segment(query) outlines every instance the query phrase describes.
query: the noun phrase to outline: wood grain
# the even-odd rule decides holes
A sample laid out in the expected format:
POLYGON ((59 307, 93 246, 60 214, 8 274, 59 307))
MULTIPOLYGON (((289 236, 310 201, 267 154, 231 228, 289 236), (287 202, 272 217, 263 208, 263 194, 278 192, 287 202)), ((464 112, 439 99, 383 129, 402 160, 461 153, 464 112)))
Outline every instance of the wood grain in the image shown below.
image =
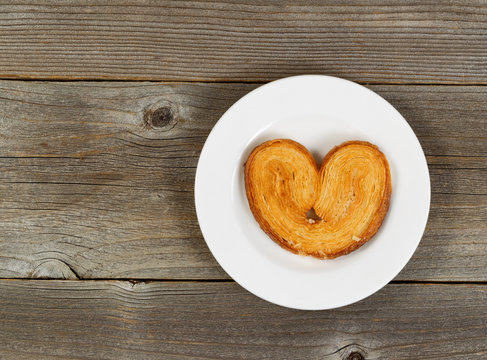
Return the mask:
POLYGON ((366 359, 443 359, 446 353, 449 359, 485 359, 487 352, 487 285, 389 285, 369 298, 347 307, 328 311, 302 311, 283 308, 258 299, 234 283, 133 283, 122 281, 45 281, 4 280, 0 282, 0 358, 5 359, 165 359, 207 358, 216 359, 341 359, 345 360, 366 359))
MULTIPOLYGON (((195 170, 200 150, 212 126, 232 103, 257 86, 252 84, 67 82, 38 82, 0 81, 0 277, 97 278, 182 279, 223 279, 228 278, 212 257, 201 235, 194 211, 193 188, 195 170)), ((487 187, 486 172, 487 144, 485 115, 487 111, 486 88, 471 86, 402 86, 370 86, 398 108, 409 122, 420 139, 428 159, 432 184, 432 204, 428 226, 420 246, 410 263, 397 279, 412 280, 487 281, 487 275, 487 187)))
POLYGON ((233 81, 265 81, 295 74, 318 73, 339 76, 366 83, 438 83, 487 84, 487 69, 485 62, 487 43, 487 2, 466 0, 452 2, 448 1, 371 0, 361 4, 351 1, 217 1, 143 1, 118 0, 109 2, 98 0, 91 1, 71 0, 63 2, 52 0, 40 2, 30 0, 21 2, 11 1, 0 5, 0 78, 95 79, 233 81))

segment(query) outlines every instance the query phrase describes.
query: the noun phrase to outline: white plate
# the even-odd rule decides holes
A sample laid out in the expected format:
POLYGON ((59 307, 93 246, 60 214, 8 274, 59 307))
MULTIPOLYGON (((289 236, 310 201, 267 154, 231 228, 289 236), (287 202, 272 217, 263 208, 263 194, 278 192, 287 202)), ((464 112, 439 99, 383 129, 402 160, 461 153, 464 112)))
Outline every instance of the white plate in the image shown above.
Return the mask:
POLYGON ((223 269, 238 283, 252 293, 275 304, 298 309, 330 309, 353 303, 373 294, 396 276, 412 256, 422 236, 428 217, 430 201, 430 178, 424 154, 414 133, 405 120, 388 102, 367 88, 343 79, 316 75, 306 75, 281 79, 257 88, 236 102, 221 118, 210 133, 202 151, 196 172, 195 193, 196 210, 201 229, 209 248, 223 269), (347 140, 366 140, 379 146, 389 160, 392 180, 392 192, 390 209, 378 233, 359 250, 333 260, 322 260, 296 255, 281 248, 262 231, 250 211, 244 189, 243 166, 253 148, 263 142, 275 138, 289 138, 299 142, 308 148, 319 163, 331 148, 347 140))

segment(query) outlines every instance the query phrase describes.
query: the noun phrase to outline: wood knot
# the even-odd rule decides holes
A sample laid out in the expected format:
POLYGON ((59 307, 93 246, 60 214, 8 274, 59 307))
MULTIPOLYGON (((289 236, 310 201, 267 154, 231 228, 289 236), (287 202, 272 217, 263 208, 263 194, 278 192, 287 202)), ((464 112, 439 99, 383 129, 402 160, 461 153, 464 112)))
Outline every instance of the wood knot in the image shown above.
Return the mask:
POLYGON ((359 345, 355 343, 351 343, 343 347, 339 350, 340 352, 340 358, 343 360, 365 360, 366 351, 359 345))
POLYGON ((150 119, 148 119, 152 127, 164 127, 170 124, 174 119, 174 115, 172 110, 168 107, 162 107, 157 109, 150 114, 150 119))
POLYGON ((154 109, 153 107, 146 110, 144 117, 144 122, 147 127, 154 129, 166 131, 170 130, 176 125, 177 121, 177 115, 171 106, 167 105, 163 105, 154 109))
POLYGON ((37 265, 31 274, 31 278, 42 279, 68 279, 73 280, 80 279, 78 275, 70 265, 61 260, 55 259, 49 259, 44 261, 37 265))
POLYGON ((346 360, 365 360, 365 358, 360 352, 354 351, 347 355, 346 360))

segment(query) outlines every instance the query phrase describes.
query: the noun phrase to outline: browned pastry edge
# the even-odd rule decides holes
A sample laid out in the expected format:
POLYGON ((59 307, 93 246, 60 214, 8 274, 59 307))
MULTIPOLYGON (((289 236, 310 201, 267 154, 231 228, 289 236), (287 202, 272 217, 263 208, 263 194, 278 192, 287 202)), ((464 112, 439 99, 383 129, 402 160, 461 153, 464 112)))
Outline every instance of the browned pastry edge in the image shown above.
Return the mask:
MULTIPOLYGON (((386 184, 384 190, 384 194, 381 203, 367 229, 362 236, 360 241, 351 243, 348 247, 328 257, 330 259, 349 254, 351 252, 359 248, 371 239, 376 233, 380 227, 388 211, 390 203, 390 199, 392 191, 392 185, 389 164, 385 155, 381 152, 377 146, 369 142, 354 140, 352 141, 347 141, 335 147, 330 151, 327 154, 323 160, 320 169, 320 175, 326 164, 334 153, 345 146, 357 144, 371 147, 377 150, 381 158, 386 169, 386 184)), ((318 254, 309 254, 312 256, 323 259, 324 257, 318 254)))
POLYGON ((315 166, 316 172, 318 169, 316 162, 310 152, 301 144, 295 141, 288 139, 276 139, 267 141, 256 147, 252 151, 244 166, 245 188, 250 209, 255 219, 265 233, 281 247, 295 254, 300 254, 297 250, 289 246, 286 240, 276 233, 264 218, 259 214, 259 210, 254 206, 253 195, 250 190, 250 177, 248 174, 250 170, 251 164, 256 154, 263 148, 270 146, 275 143, 280 142, 291 144, 295 147, 307 157, 310 159, 315 166))
POLYGON ((276 233, 264 218, 259 214, 259 210, 255 207, 252 195, 250 191, 250 180, 249 173, 252 161, 260 149, 271 145, 277 142, 289 143, 295 147, 307 157, 311 159, 313 164, 317 167, 316 162, 310 152, 304 146, 297 142, 289 139, 276 139, 265 142, 254 148, 251 153, 244 166, 244 176, 246 193, 250 209, 255 219, 265 233, 273 240, 283 248, 295 254, 308 255, 320 259, 333 259, 348 254, 362 246, 374 236, 382 224, 389 208, 392 189, 390 170, 387 159, 377 146, 365 141, 354 140, 345 142, 335 147, 327 153, 322 162, 319 171, 319 177, 321 180, 321 173, 329 160, 334 153, 345 146, 357 144, 371 147, 377 150, 381 158, 386 169, 386 184, 382 201, 371 222, 359 241, 354 242, 344 249, 335 253, 324 256, 316 252, 301 252, 289 246, 286 240, 276 233))

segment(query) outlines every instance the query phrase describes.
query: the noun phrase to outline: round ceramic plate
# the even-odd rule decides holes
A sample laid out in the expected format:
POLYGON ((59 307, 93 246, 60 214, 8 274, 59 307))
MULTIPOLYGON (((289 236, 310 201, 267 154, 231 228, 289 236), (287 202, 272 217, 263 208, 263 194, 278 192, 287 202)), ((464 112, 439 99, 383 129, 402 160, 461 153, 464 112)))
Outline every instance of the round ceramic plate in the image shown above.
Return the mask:
POLYGON ((430 198, 430 178, 424 154, 416 136, 403 117, 385 100, 367 88, 346 80, 326 76, 307 75, 281 79, 259 87, 236 102, 221 118, 211 132, 203 148, 196 171, 195 194, 196 211, 202 232, 210 250, 223 269, 238 283, 252 293, 275 304, 298 309, 330 309, 353 303, 373 294, 396 276, 412 256, 423 234, 429 212, 430 198), (276 138, 288 138, 299 142, 309 149, 319 164, 329 150, 347 140, 365 140, 377 145, 387 157, 390 164, 393 189, 389 211, 378 233, 362 247, 348 255, 332 260, 324 260, 296 255, 280 247, 261 230, 250 210, 244 188, 244 163, 253 149, 264 141, 276 138))

